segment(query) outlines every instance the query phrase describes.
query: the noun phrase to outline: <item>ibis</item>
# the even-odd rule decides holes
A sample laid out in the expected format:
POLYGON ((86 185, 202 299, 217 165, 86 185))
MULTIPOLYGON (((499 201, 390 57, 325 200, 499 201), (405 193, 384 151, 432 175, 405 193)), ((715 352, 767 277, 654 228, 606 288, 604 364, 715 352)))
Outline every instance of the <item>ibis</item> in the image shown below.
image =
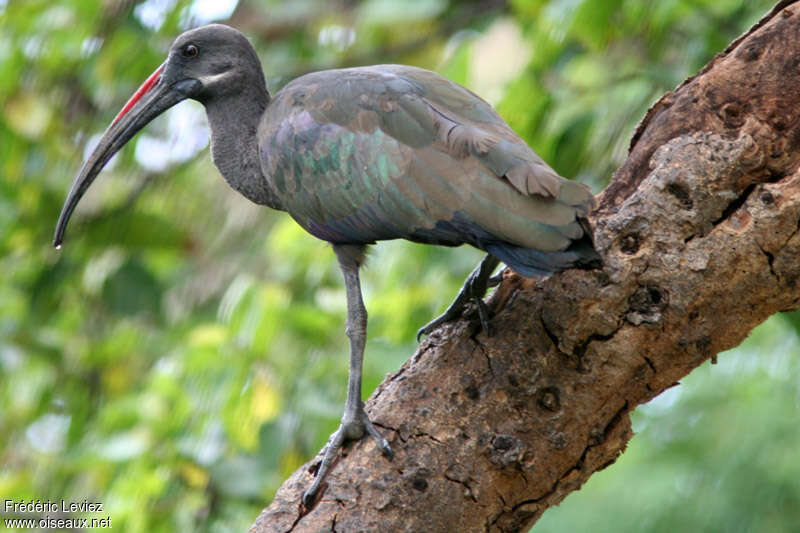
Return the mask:
POLYGON ((271 97, 255 50, 242 33, 226 25, 214 24, 186 31, 176 39, 164 61, 125 104, 77 175, 62 209, 53 242, 59 248, 69 219, 81 198, 108 160, 150 121, 182 100, 193 99, 204 105, 211 131, 211 156, 226 183, 252 202, 286 212, 308 233, 331 244, 344 277, 347 305, 346 332, 350 342, 350 365, 346 402, 340 426, 328 441, 314 481, 303 495, 303 504, 311 505, 338 451, 345 442, 369 435, 389 459, 393 452, 387 440, 368 418, 361 397, 362 363, 366 337, 367 315, 360 290, 359 269, 364 264, 366 247, 381 240, 401 238, 420 243, 447 246, 469 244, 488 253, 444 315, 422 328, 419 334, 429 334, 441 324, 459 316, 466 302, 476 301, 485 327, 488 319, 481 305, 489 276, 501 261, 523 276, 536 277, 571 268, 591 267, 598 263, 586 218, 593 205, 593 196, 585 185, 561 177, 518 137, 489 104, 469 90, 430 71, 403 65, 380 65, 315 72, 295 79, 271 97))

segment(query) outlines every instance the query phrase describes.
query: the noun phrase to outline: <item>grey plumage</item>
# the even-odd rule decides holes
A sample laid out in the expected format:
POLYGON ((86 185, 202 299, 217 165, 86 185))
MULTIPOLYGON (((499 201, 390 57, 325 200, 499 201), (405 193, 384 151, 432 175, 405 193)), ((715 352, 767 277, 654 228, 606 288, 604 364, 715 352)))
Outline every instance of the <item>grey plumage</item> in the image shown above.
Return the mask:
MULTIPOLYGON (((467 243, 490 253, 472 275, 447 313, 421 330, 427 332, 460 313, 465 301, 482 297, 488 277, 500 258, 523 275, 536 275, 598 262, 585 218, 594 201, 587 187, 560 177, 511 130, 490 105, 468 90, 432 72, 414 67, 385 65, 312 73, 294 81, 270 98, 256 53, 242 34, 228 26, 212 25, 185 32, 175 40, 167 59, 140 88, 115 119, 76 178, 59 218, 54 243, 61 244, 68 221, 81 197, 111 156, 156 116, 186 97, 204 103, 211 128, 213 161, 227 182, 251 201, 285 211, 313 235, 332 243, 346 282, 348 310, 347 332, 351 342, 350 374, 346 406, 339 429, 331 437, 315 481, 304 495, 304 503, 310 506, 341 443, 370 434, 387 457, 393 455, 389 445, 366 416, 361 399, 361 372, 366 331, 366 313, 361 296, 359 273, 365 247, 379 240, 401 238, 423 243, 455 246, 467 243)), ((487 312, 479 305, 484 323, 488 324, 487 312)))

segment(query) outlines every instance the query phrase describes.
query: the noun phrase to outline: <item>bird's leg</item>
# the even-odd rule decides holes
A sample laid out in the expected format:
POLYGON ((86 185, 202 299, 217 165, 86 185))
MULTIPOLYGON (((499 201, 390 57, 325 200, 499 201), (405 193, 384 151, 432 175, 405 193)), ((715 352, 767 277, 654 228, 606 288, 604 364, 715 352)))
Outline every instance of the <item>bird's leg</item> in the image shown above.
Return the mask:
POLYGON ((324 450, 322 461, 317 471, 315 480, 311 486, 303 495, 303 505, 310 506, 339 449, 346 441, 359 439, 368 434, 377 441, 378 446, 386 457, 393 458, 393 453, 387 441, 378 431, 366 415, 361 398, 362 366, 366 337, 367 314, 362 297, 359 276, 359 269, 364 257, 365 247, 353 245, 334 245, 334 249, 344 276, 347 300, 347 320, 346 333, 350 340, 350 359, 347 398, 340 426, 331 436, 324 450))
POLYGON ((490 276, 499 263, 499 259, 488 253, 486 256, 467 278, 455 299, 442 315, 427 324, 417 332, 417 341, 424 335, 428 335, 443 324, 454 320, 461 316, 463 309, 470 300, 476 303, 483 330, 489 333, 490 329, 488 311, 482 299, 489 285, 490 276))

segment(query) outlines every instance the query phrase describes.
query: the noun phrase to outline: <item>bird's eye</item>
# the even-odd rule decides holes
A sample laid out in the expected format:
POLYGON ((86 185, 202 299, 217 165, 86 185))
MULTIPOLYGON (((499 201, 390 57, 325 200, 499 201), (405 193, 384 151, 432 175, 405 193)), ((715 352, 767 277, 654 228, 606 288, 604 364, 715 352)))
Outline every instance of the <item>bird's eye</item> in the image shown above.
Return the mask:
POLYGON ((188 44, 190 45, 185 46, 182 51, 182 55, 185 57, 196 57, 199 53, 198 47, 192 44, 188 44))

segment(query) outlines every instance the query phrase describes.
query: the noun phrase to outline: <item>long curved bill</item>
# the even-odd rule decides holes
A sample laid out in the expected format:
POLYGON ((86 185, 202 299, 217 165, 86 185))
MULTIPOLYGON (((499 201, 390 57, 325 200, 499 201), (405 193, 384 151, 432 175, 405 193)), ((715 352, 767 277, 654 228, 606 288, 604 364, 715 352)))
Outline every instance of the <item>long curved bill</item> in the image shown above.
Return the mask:
POLYGON ((164 63, 153 72, 128 101, 108 128, 75 179, 60 214, 56 227, 53 244, 56 248, 60 248, 69 219, 81 198, 107 162, 140 130, 156 117, 174 105, 190 96, 191 90, 200 82, 192 79, 168 85, 164 82, 162 75, 164 63))

